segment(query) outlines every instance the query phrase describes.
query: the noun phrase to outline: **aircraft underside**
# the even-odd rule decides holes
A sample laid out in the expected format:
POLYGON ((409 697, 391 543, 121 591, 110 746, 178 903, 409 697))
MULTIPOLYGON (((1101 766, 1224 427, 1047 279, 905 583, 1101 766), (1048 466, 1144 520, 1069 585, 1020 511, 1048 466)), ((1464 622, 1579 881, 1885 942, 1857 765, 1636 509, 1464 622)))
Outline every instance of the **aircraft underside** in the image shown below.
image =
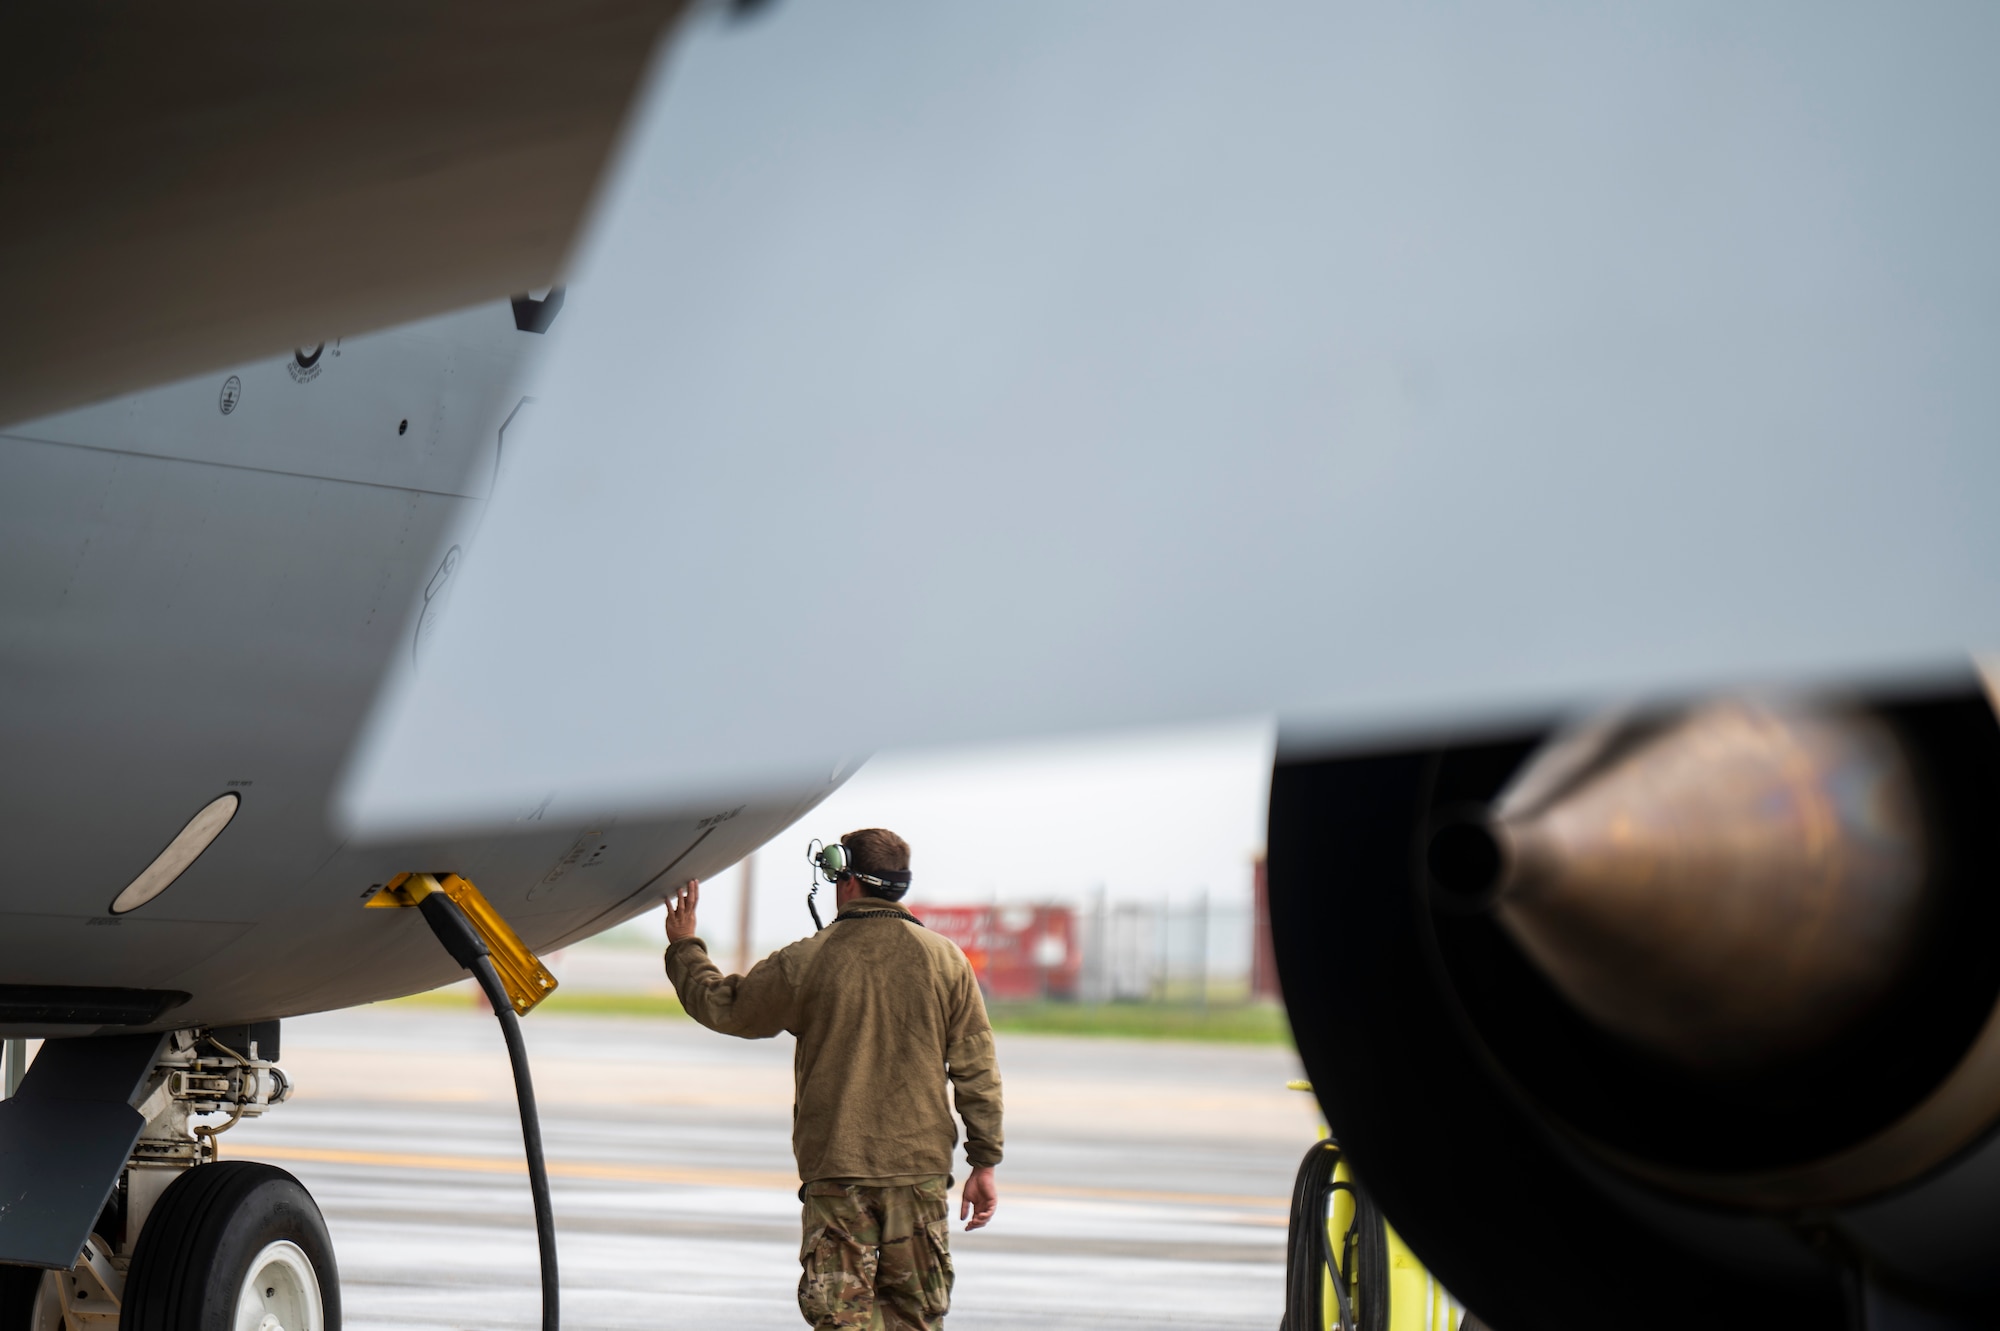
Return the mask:
POLYGON ((0 1112, 0 1331, 340 1331, 339 1273, 311 1197, 281 1170, 215 1158, 212 1127, 283 1103, 281 1018, 432 989, 479 965, 438 894, 534 951, 604 930, 760 845, 840 784, 838 753, 1262 714, 1281 718, 1268 841, 1271 916, 1289 1019, 1347 1172, 1433 1274, 1495 1331, 1705 1327, 1934 1331, 2000 1325, 2000 910, 1990 848, 2000 777, 1993 676, 1957 659, 1995 639, 1994 464, 1996 11, 1976 6, 829 6, 610 0, 583 8, 416 0, 399 7, 21 8, 0 131, 0 262, 22 307, 5 328, 7 417, 143 390, 0 430, 0 1032, 47 1042, 0 1112), (563 291, 458 307, 557 274, 567 254, 591 312, 546 366, 544 408, 524 386, 563 291), (148 387, 325 322, 375 328, 429 319, 148 387), (638 101, 648 49, 685 12, 691 34, 638 101), (854 606, 891 606, 897 631, 852 647, 854 606), (631 169, 599 172, 623 132, 631 169))
MULTIPOLYGON (((459 973, 415 923, 364 910, 364 900, 397 872, 455 871, 478 883, 532 946, 543 950, 613 925, 652 904, 665 872, 702 878, 739 859, 833 787, 834 779, 758 801, 721 800, 633 820, 544 798, 500 828, 391 844, 354 844, 328 824, 332 793, 382 678, 402 659, 425 671, 454 668, 423 654, 503 452, 520 360, 540 337, 520 327, 511 307, 497 304, 374 337, 338 341, 0 432, 0 625, 9 686, 0 715, 0 841, 10 865, 0 903, 0 1033, 35 1036, 228 1024, 340 1007, 433 988, 459 973), (212 801, 237 797, 228 823, 164 891, 127 910, 113 903, 212 801)), ((592 629, 554 605, 521 607, 538 652, 591 651, 592 629)), ((634 612, 673 614, 667 603, 634 612)))
MULTIPOLYGON (((8 682, 0 712, 0 840, 10 867, 0 891, 0 1037, 46 1039, 29 1075, 0 1111, 0 1329, 193 1325, 220 1283, 270 1289, 268 1312, 293 1331, 336 1331, 338 1279, 318 1211, 294 1180, 267 1165, 217 1164, 200 1115, 254 1116, 286 1098, 278 1019, 428 990, 466 975, 417 911, 368 908, 400 874, 454 874, 471 883, 528 947, 541 952, 610 927, 652 906, 670 883, 713 875, 771 837, 839 785, 840 770, 779 792, 623 817, 550 794, 499 827, 359 844, 330 824, 333 791, 383 679, 393 669, 452 670, 425 650, 524 401, 516 385, 520 363, 560 305, 560 293, 465 312, 371 337, 335 341, 0 432, 0 651, 8 682)), ((522 606, 537 651, 591 651, 593 629, 555 605, 522 606)))

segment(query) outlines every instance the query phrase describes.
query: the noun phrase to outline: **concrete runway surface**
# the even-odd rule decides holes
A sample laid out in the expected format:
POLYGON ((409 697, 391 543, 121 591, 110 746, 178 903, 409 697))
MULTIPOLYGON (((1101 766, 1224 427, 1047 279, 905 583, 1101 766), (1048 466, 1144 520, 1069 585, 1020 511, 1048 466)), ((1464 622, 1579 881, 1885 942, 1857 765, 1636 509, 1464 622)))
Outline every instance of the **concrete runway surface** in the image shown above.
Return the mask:
MULTIPOLYGON (((999 1215, 981 1232, 952 1236, 958 1283, 949 1325, 964 1331, 1167 1325, 1271 1331, 1282 1313, 1283 1236, 1292 1170, 1317 1130, 1311 1097, 1283 1088, 1300 1069, 1287 1049, 1001 1035, 1008 1118, 999 1215)), ((546 1015, 527 1018, 559 1230, 565 1326, 597 1329, 796 1328, 798 1209, 789 1145, 791 1040, 735 1041, 685 1022, 546 1015)), ((337 1248, 346 1326, 356 1331, 445 1327, 497 1331, 538 1326, 538 1281, 531 1211, 504 1048, 491 1016, 412 1006, 384 1005, 286 1021, 282 1062, 298 1082, 292 1101, 221 1136, 224 1157, 269 1159, 298 1175, 323 1207, 337 1248)))

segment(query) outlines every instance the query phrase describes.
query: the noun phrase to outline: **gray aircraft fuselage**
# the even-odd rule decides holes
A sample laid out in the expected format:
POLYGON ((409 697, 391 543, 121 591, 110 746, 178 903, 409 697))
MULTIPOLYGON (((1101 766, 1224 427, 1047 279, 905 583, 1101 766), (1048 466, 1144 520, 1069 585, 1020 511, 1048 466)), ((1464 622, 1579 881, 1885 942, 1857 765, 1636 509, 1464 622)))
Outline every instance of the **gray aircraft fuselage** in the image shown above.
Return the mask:
MULTIPOLYGON (((450 667, 422 654, 463 552, 455 543, 482 507, 503 458, 505 424, 521 404, 522 365, 542 340, 499 303, 358 339, 341 340, 0 430, 0 888, 0 986, 85 986, 174 991, 190 996, 152 1024, 160 1028, 282 1017, 424 991, 459 975, 415 911, 365 909, 374 888, 399 871, 446 870, 471 878, 532 947, 545 950, 611 926, 649 907, 669 881, 708 876, 740 858, 825 797, 839 782, 624 820, 535 806, 502 832, 459 833, 398 845, 348 843, 329 823, 329 800, 384 675, 401 653, 425 671, 450 667), (242 800, 233 821, 169 889, 140 908, 114 916, 110 903, 206 804, 233 790, 242 800)), ((522 650, 592 651, 592 629, 556 604, 521 605, 522 650)), ((97 1026, 14 1022, 1 1035, 86 1034, 97 1026)))

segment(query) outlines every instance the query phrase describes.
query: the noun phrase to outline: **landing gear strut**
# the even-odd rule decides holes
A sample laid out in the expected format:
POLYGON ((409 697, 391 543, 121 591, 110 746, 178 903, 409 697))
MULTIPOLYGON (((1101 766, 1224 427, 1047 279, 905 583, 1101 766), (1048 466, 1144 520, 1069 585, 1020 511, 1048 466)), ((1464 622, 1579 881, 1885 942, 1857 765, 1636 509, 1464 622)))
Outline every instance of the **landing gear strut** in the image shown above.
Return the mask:
POLYGON ((111 1155, 112 1182, 91 1193, 87 1170, 73 1169, 62 1181, 87 1193, 85 1209, 66 1239, 59 1216, 42 1215, 31 1229, 40 1246, 24 1255, 38 1265, 0 1266, 0 1331, 339 1331, 338 1278, 324 1219, 301 1183, 280 1168, 248 1161, 216 1161, 216 1135, 286 1099, 292 1086, 284 1071, 263 1054, 277 1052, 277 1022, 217 1030, 185 1030, 162 1036, 51 1040, 25 1080, 10 1123, 32 1127, 51 1111, 84 1115, 109 1109, 140 1126, 122 1165, 111 1155), (199 1123, 196 1116, 227 1114, 221 1124, 199 1123))
MULTIPOLYGON (((0 1331, 340 1331, 338 1274, 324 1219, 299 1180, 269 1164, 216 1160, 216 1135, 288 1097, 291 1082, 276 1064, 278 1024, 274 1021, 227 1028, 48 1039, 14 1096, 0 1097, 0 1331), (219 1125, 194 1119, 227 1114, 219 1125)), ((475 975, 501 1020, 516 1083, 541 1256, 543 1331, 558 1331, 556 1237, 533 1089, 518 1019, 556 988, 556 980, 471 883, 455 875, 402 874, 376 893, 370 907, 417 907, 450 954, 475 975)), ((130 1000, 127 991, 91 992, 93 1001, 130 1000)), ((0 1076, 10 1081, 19 1056, 9 1049, 0 1076)))

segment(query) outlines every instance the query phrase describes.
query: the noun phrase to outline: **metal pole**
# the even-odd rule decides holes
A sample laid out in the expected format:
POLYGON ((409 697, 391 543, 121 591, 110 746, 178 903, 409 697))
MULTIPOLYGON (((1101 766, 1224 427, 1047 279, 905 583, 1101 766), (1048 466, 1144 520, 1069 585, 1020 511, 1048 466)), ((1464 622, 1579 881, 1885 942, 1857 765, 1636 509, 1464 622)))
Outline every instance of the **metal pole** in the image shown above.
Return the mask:
POLYGON ((738 975, 747 973, 751 965, 753 917, 754 853, 745 857, 741 866, 741 889, 738 917, 738 933, 735 970, 738 975))
POLYGON ((1090 1000, 1095 1004, 1107 1001, 1110 995, 1111 973, 1106 893, 1106 886, 1101 883, 1097 886, 1094 906, 1093 937, 1094 965, 1092 969, 1093 983, 1090 1000))
POLYGON ((0 1053, 0 1098, 11 1098, 16 1092, 25 1074, 27 1062, 26 1038, 15 1037, 4 1040, 4 1051, 0 1053))
POLYGON ((1209 974, 1210 898, 1208 890, 1205 886, 1201 891, 1198 919, 1197 973, 1197 1006, 1205 1011, 1208 1002, 1209 974))

